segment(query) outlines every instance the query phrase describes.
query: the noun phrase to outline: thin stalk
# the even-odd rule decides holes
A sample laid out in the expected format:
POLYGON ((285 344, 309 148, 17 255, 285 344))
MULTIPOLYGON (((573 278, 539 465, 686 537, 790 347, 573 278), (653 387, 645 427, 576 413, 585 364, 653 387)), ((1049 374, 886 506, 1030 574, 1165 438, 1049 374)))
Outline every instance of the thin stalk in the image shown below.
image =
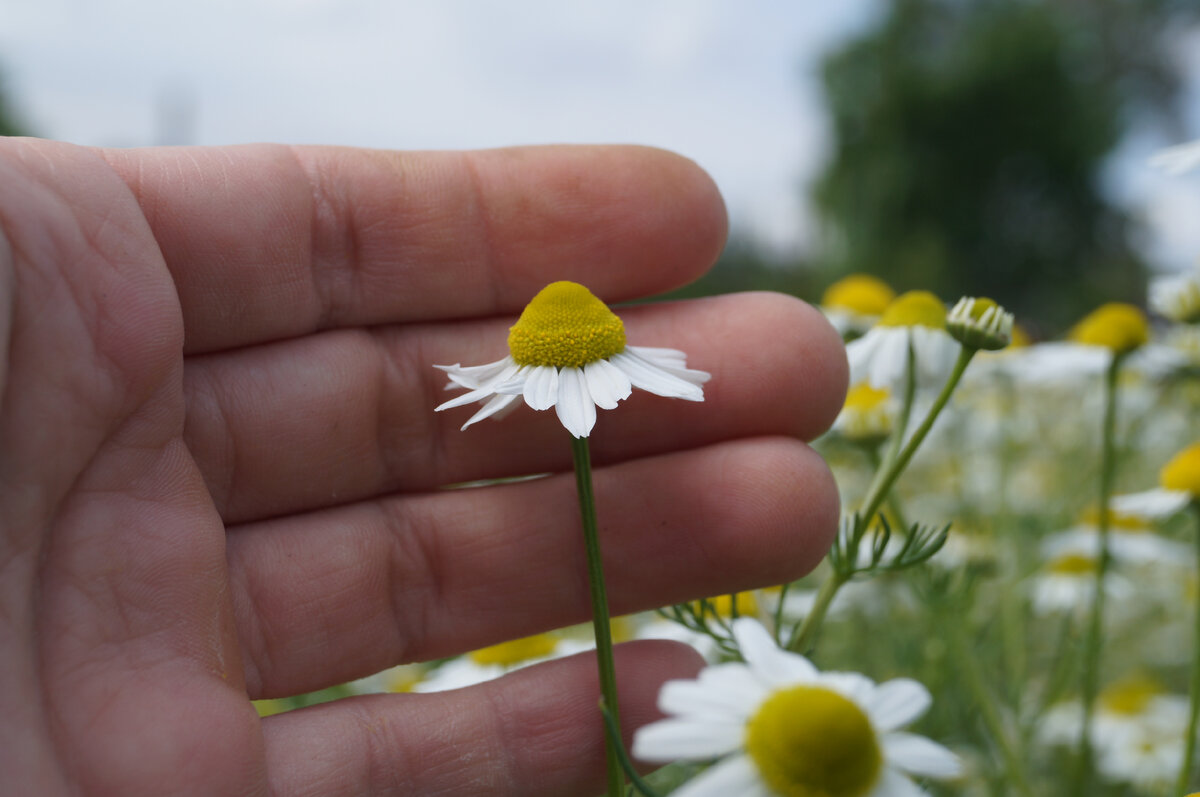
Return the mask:
POLYGON ((1091 794, 1094 765, 1094 751, 1091 733, 1092 718, 1099 687, 1099 662, 1102 644, 1105 597, 1104 584, 1110 565, 1109 534, 1111 522, 1109 506, 1115 474, 1115 432, 1118 394, 1117 385, 1122 356, 1115 353, 1105 375, 1099 493, 1098 552, 1094 593, 1086 629, 1082 678, 1082 726, 1080 734, 1078 770, 1074 782, 1074 794, 1081 797, 1091 794))
POLYGON ((1024 797, 1033 797, 1025 773, 1024 758, 1018 750, 1005 727, 992 692, 988 687, 974 652, 964 635, 965 623, 962 617, 945 617, 945 608, 940 608, 943 615, 943 625, 950 637, 949 649, 956 662, 958 670, 973 698, 980 717, 1004 760, 1005 769, 1004 777, 1008 786, 1024 797))
MULTIPOLYGON (((590 453, 587 439, 571 436, 572 451, 585 545, 601 696, 601 712, 611 717, 614 727, 619 728, 618 700, 609 611, 599 542, 591 473, 590 453)), ((624 778, 621 763, 620 736, 605 732, 605 739, 608 785, 608 797, 622 797, 624 790, 624 778)))
POLYGON ((619 729, 610 711, 601 706, 601 710, 605 725, 607 737, 616 741, 615 746, 621 766, 633 787, 644 797, 660 797, 654 789, 640 777, 631 759, 621 743, 619 729))
MULTIPOLYGON (((868 524, 879 510, 896 480, 903 471, 927 435, 961 379, 970 361, 978 349, 964 345, 960 349, 959 354, 950 376, 920 425, 904 445, 897 451, 895 442, 884 459, 884 465, 875 478, 864 501, 861 516, 868 524)), ((822 584, 812 610, 807 614, 788 647, 793 651, 802 651, 811 644, 837 592, 849 580, 849 575, 835 573, 822 584)), ((909 381, 906 389, 905 414, 911 409, 913 385, 914 363, 910 344, 909 381)), ((899 440, 908 421, 906 416, 895 432, 899 440)), ((857 554, 856 550, 846 552, 852 562, 857 554)))
MULTIPOLYGON (((1184 757, 1176 783, 1175 794, 1179 797, 1183 797, 1187 791, 1194 765, 1197 742, 1198 719, 1200 719, 1200 601, 1198 601, 1195 611, 1193 635, 1193 649, 1189 690, 1190 694, 1189 715, 1184 750, 1184 757)), ((1197 521, 1195 533, 1197 564, 1196 574, 1200 577, 1200 499, 1192 501, 1191 507, 1197 521)))

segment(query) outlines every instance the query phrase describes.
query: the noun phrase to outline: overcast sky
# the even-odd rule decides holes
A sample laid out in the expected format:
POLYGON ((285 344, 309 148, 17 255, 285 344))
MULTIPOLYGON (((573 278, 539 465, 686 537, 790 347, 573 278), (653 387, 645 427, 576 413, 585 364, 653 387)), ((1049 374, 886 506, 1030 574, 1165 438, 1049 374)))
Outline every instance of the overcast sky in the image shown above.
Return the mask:
MULTIPOLYGON (((606 0, 602 3, 571 3, 560 0, 203 0, 0 0, 0 64, 13 104, 36 133, 83 144, 132 145, 167 142, 211 144, 274 141, 408 148, 486 147, 520 143, 617 141, 658 145, 689 155, 712 173, 727 198, 734 227, 785 250, 811 246, 813 227, 802 190, 827 153, 827 130, 815 69, 824 53, 871 22, 883 0, 606 0)), ((1200 253, 1200 176, 1169 180, 1142 167, 1145 156, 1164 141, 1130 140, 1110 171, 1112 189, 1144 214, 1155 242, 1150 254, 1163 266, 1189 266, 1200 253)), ((1179 52, 1193 77, 1191 107, 1200 109, 1200 37, 1179 52)), ((1194 113, 1189 133, 1200 137, 1200 113, 1194 113)))

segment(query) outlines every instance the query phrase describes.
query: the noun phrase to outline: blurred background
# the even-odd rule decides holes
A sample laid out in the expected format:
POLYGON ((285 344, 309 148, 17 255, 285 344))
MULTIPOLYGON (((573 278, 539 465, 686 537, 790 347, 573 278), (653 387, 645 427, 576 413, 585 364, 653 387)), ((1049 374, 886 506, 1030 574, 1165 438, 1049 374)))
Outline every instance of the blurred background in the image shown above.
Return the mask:
POLYGON ((688 294, 771 287, 816 300, 829 282, 853 270, 878 274, 898 289, 929 288, 950 302, 963 293, 993 295, 1033 331, 1053 335, 1102 300, 1142 301, 1147 274, 1193 267, 1200 255, 1200 174, 1171 178, 1147 167, 1147 158, 1161 147, 1200 137, 1200 0, 1132 0, 614 0, 602 3, 369 0, 0 0, 0 135, 29 134, 89 145, 212 144, 273 141, 399 148, 457 148, 552 142, 632 142, 666 147, 695 159, 715 177, 729 205, 733 234, 719 265, 688 294))

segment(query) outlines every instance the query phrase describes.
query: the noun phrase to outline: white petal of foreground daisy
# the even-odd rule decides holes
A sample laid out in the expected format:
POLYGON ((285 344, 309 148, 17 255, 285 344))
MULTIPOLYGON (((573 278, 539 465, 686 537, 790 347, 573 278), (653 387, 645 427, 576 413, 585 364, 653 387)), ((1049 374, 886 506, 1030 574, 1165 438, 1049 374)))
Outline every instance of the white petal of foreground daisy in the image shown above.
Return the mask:
POLYGON ((779 649, 759 622, 743 617, 733 622, 732 631, 747 662, 708 666, 695 680, 667 682, 659 694, 659 707, 669 717, 639 729, 633 743, 633 756, 648 762, 725 758, 674 792, 675 797, 757 797, 811 795, 830 797, 911 797, 922 793, 909 777, 955 778, 962 772, 959 760, 951 751, 927 738, 897 730, 923 714, 932 702, 929 692, 918 682, 900 678, 879 685, 857 673, 820 673, 805 657, 779 649))
POLYGON ((623 322, 584 286, 564 280, 547 285, 530 301, 508 335, 509 355, 495 362, 476 366, 438 365, 452 380, 448 387, 463 387, 469 391, 436 407, 440 411, 481 401, 486 403, 462 426, 463 430, 486 417, 498 417, 514 408, 520 396, 534 411, 554 408, 564 427, 576 438, 587 438, 596 422, 596 408, 612 409, 636 387, 661 396, 702 402, 702 386, 711 376, 706 372, 686 368, 686 354, 674 349, 627 346, 623 322))

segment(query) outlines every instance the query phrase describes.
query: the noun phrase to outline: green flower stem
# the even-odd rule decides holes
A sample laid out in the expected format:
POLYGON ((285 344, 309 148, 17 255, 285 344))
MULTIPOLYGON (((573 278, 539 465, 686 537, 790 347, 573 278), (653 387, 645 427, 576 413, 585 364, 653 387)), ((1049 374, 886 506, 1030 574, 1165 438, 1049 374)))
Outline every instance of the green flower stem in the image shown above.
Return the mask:
POLYGON ((936 420, 960 381, 970 361, 979 349, 962 346, 952 372, 921 424, 914 432, 893 461, 888 462, 882 478, 876 480, 864 501, 863 517, 869 520, 878 512, 896 480, 906 467, 914 454, 932 428, 936 420))
MULTIPOLYGON (((1198 719, 1200 719, 1200 601, 1198 601, 1195 613, 1193 636, 1193 649, 1189 690, 1190 694, 1190 704, 1184 751, 1184 757, 1177 780, 1175 791, 1176 797, 1183 797, 1187 792, 1194 765, 1197 742, 1198 719)), ((1191 508, 1196 519, 1195 539, 1197 560, 1197 575, 1200 576, 1200 499, 1192 501, 1191 508)))
POLYGON ((974 700, 974 705, 993 742, 999 750, 1005 766, 1004 778, 1008 787, 1024 797, 1033 797, 1025 774, 1024 757, 1018 750, 1004 724, 997 708, 994 695, 987 685, 976 656, 964 633, 965 625, 962 617, 945 617, 946 610, 942 607, 943 617, 942 627, 948 632, 950 639, 949 650, 956 663, 958 670, 974 700))
POLYGON ((915 353, 910 340, 906 352, 905 387, 902 402, 888 446, 881 462, 876 464, 876 474, 868 491, 869 494, 876 489, 877 485, 899 456, 911 417, 911 413, 915 400, 916 377, 915 370, 915 353))
MULTIPOLYGON (((950 376, 920 425, 894 457, 885 457, 883 469, 877 475, 868 492, 861 515, 868 524, 879 510, 896 480, 903 471, 927 435, 961 379, 970 361, 979 349, 963 345, 950 376)), ((812 608, 793 637, 789 649, 793 651, 805 651, 811 644, 837 592, 850 578, 849 574, 835 573, 822 584, 812 608)), ((914 370, 910 346, 909 381, 906 389, 905 414, 911 409, 913 386, 912 374, 914 370)), ((895 434, 898 440, 903 434, 903 425, 898 425, 895 434)), ((852 562, 856 556, 857 550, 846 552, 852 562)))
POLYGON ((1109 506, 1115 474, 1115 435, 1119 373, 1124 357, 1115 353, 1105 376, 1101 447, 1098 537, 1099 550, 1096 567, 1095 590, 1085 632, 1083 652, 1081 696, 1082 704, 1082 725, 1079 744, 1078 768, 1074 782, 1074 794, 1081 797, 1091 794, 1094 760, 1091 728, 1094 706, 1099 690, 1099 665, 1102 643, 1105 600, 1104 584, 1110 564, 1109 535, 1111 520, 1109 506))
MULTIPOLYGON (((619 728, 618 702, 610 618, 599 542, 591 473, 590 454, 587 438, 571 437, 572 451, 585 544, 601 696, 601 711, 610 717, 615 728, 619 728)), ((608 786, 608 797, 621 797, 624 791, 624 778, 621 764, 620 735, 605 734, 608 786)))

